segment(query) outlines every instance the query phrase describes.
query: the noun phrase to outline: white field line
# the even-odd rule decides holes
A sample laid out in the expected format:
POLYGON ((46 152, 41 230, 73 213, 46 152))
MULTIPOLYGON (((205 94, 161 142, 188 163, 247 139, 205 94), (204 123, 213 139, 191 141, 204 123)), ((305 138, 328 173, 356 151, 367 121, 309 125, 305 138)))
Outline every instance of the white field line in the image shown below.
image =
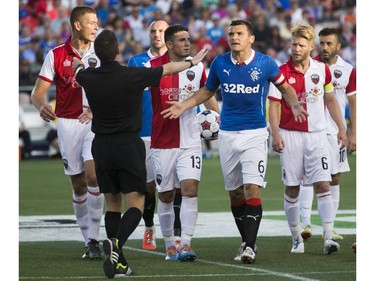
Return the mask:
MULTIPOLYGON (((252 275, 265 275, 269 275, 281 277, 285 278, 289 278, 289 280, 313 281, 317 281, 317 279, 312 279, 298 276, 291 274, 273 271, 257 268, 247 265, 236 265, 224 263, 216 262, 200 259, 196 259, 196 262, 199 262, 217 266, 222 267, 224 266, 237 269, 244 270, 252 272, 251 276, 252 275)), ((125 249, 131 250, 136 252, 140 252, 157 255, 162 256, 164 257, 164 253, 152 252, 132 247, 125 247, 125 249)), ((189 277, 195 275, 189 275, 189 277)))
MULTIPOLYGON (((61 215, 57 216, 19 216, 19 242, 45 241, 82 241, 82 235, 75 219, 74 215, 61 215)), ((215 213, 199 213, 196 227, 194 235, 195 238, 222 237, 239 237, 238 231, 230 212, 217 212, 215 213)), ((271 212, 263 212, 263 216, 258 235, 259 237, 266 236, 290 236, 290 231, 288 226, 286 220, 272 219, 269 217, 276 216, 285 216, 284 211, 273 211, 271 212)), ((356 222, 356 210, 344 210, 337 213, 341 215, 336 220, 356 222)), ((129 239, 143 239, 144 224, 143 219, 140 224, 129 239)), ((356 234, 356 229, 350 228, 340 228, 339 233, 343 235, 348 234, 356 234)), ((156 234, 157 238, 162 238, 157 213, 154 217, 156 227, 156 234)), ((104 215, 102 219, 99 239, 102 240, 106 238, 104 223, 104 215)), ((320 234, 323 232, 322 227, 317 225, 312 225, 313 233, 320 234)))

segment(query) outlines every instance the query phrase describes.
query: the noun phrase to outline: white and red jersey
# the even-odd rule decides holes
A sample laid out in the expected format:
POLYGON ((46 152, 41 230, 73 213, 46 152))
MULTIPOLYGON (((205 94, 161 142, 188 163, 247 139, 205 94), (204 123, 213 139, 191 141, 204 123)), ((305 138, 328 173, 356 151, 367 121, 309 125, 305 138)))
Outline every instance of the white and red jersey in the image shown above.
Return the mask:
POLYGON ((39 74, 39 78, 51 83, 55 80, 56 88, 56 106, 55 113, 57 117, 63 118, 76 119, 83 111, 83 105, 88 105, 88 103, 83 88, 79 86, 75 79, 75 75, 72 69, 73 56, 82 60, 86 67, 99 67, 100 62, 94 51, 94 44, 92 43, 82 58, 74 51, 69 38, 65 43, 58 46, 48 52, 39 74))
MULTIPOLYGON (((203 63, 200 63, 193 67, 174 75, 166 76, 162 78, 158 87, 151 87, 153 112, 151 140, 151 148, 165 149, 174 148, 187 148, 201 146, 201 141, 199 128, 196 121, 197 107, 191 109, 184 112, 179 118, 175 119, 163 118, 160 112, 170 107, 165 101, 182 101, 190 97, 199 89, 204 86, 207 78, 203 63)), ((167 52, 164 55, 149 61, 148 63, 152 67, 163 65, 171 61, 167 52)))
MULTIPOLYGON (((347 103, 347 97, 349 96, 356 95, 356 72, 353 66, 347 62, 343 60, 340 56, 337 56, 337 60, 335 64, 330 65, 329 68, 331 72, 332 78, 332 83, 334 87, 336 99, 337 99, 340 109, 341 115, 345 121, 345 110, 347 103)), ((329 114, 328 110, 326 110, 327 126, 327 132, 330 134, 338 134, 338 128, 336 124, 329 114)), ((320 61, 323 61, 319 55, 314 58, 320 61)), ((345 129, 347 126, 346 121, 344 123, 345 129)))
POLYGON ((292 130, 308 132, 318 132, 326 129, 327 125, 325 114, 325 107, 324 94, 333 94, 334 89, 331 80, 331 74, 327 65, 311 58, 309 67, 305 73, 301 72, 294 67, 291 58, 285 63, 279 67, 281 71, 290 85, 295 89, 299 101, 305 101, 304 107, 309 115, 306 120, 301 123, 299 121, 295 121, 291 108, 287 102, 283 99, 281 94, 277 89, 271 88, 268 98, 272 100, 279 101, 281 102, 281 114, 279 127, 288 130, 292 130))

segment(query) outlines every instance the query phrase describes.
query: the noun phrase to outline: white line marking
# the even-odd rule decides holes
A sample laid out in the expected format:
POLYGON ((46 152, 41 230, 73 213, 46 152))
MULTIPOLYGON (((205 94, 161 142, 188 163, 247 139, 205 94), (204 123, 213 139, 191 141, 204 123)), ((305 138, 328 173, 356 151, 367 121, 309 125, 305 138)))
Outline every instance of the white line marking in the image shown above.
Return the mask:
MULTIPOLYGON (((196 262, 199 262, 218 266, 222 266, 239 269, 244 270, 248 270, 254 272, 258 274, 267 275, 271 275, 275 276, 288 278, 291 280, 312 281, 318 281, 318 279, 312 279, 298 276, 286 273, 272 271, 243 265, 243 266, 224 263, 216 262, 200 259, 196 259, 196 262)), ((136 252, 140 252, 150 254, 162 256, 164 257, 163 253, 156 252, 152 252, 145 250, 126 246, 125 249, 131 250, 136 252)), ((195 275, 189 275, 189 277, 195 275)))
MULTIPOLYGON (((19 242, 46 241, 83 241, 82 235, 75 218, 74 215, 61 215, 57 216, 19 216, 19 242)), ((217 212, 215 213, 199 213, 197 224, 194 235, 195 238, 220 237, 240 237, 231 212, 217 212), (218 230, 217 226, 226 225, 226 227, 218 230)), ((285 216, 284 211, 264 211, 260 227, 258 237, 281 236, 290 236, 290 231, 286 220, 272 218, 272 216, 285 216)), ((337 217, 336 220, 342 220, 356 222, 356 210, 341 210, 338 214, 346 214, 346 217, 337 217)), ((129 239, 143 239, 144 225, 143 220, 133 233, 129 239)), ((356 234, 356 228, 340 228, 339 233, 343 235, 350 234, 356 234)), ((106 238, 104 223, 104 218, 103 216, 99 235, 99 239, 102 240, 106 238)), ((156 237, 162 237, 157 215, 154 219, 156 227, 156 237)), ((313 225, 313 232, 317 234, 323 233, 322 227, 317 225, 313 225)))

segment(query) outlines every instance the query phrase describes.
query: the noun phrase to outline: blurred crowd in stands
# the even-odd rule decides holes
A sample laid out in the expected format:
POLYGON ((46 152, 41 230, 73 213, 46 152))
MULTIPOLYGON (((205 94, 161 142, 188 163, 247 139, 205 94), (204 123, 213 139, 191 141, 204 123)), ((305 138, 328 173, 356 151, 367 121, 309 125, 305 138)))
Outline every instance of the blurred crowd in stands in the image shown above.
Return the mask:
POLYGON ((70 11, 77 5, 89 5, 96 9, 100 23, 100 29, 112 29, 116 34, 120 42, 122 64, 126 64, 130 57, 149 49, 148 26, 154 19, 164 19, 171 24, 180 23, 188 27, 192 42, 192 54, 204 46, 209 48, 210 52, 205 59, 205 63, 208 68, 214 57, 229 50, 225 32, 232 19, 247 19, 254 24, 256 41, 252 48, 271 55, 279 64, 285 62, 290 54, 290 28, 297 22, 309 24, 315 27, 317 32, 322 28, 327 26, 339 28, 341 32, 342 57, 356 67, 356 0, 246 0, 240 1, 226 0, 142 0, 138 1, 130 0, 19 0, 19 86, 34 85, 37 76, 46 53, 57 45, 66 41, 70 35, 70 26, 69 19, 70 11))
MULTIPOLYGON (((286 61, 290 55, 290 28, 298 22, 314 26, 317 34, 324 27, 337 27, 341 33, 341 57, 356 67, 356 0, 350 0, 199 0, 44 0, 19 0, 19 82, 20 104, 30 104, 29 96, 34 85, 47 52, 59 44, 64 43, 69 37, 71 33, 69 18, 71 10, 78 5, 89 5, 96 9, 99 20, 100 29, 110 29, 114 31, 120 43, 121 63, 126 65, 130 57, 147 50, 150 46, 148 31, 149 24, 156 19, 164 19, 170 24, 182 24, 188 27, 192 43, 191 49, 193 55, 204 46, 211 49, 204 62, 208 69, 214 57, 229 50, 226 32, 230 23, 233 19, 247 19, 254 25, 256 39, 253 48, 271 56, 280 64, 286 61)), ((47 133, 46 139, 51 147, 56 139, 56 131, 53 127, 47 133)), ((23 145, 21 158, 26 159, 30 155, 29 146, 23 145)), ((55 92, 49 95, 49 101, 53 102, 55 92)), ((20 128, 20 137, 26 133, 20 128)), ((58 147, 54 150, 59 154, 58 147)))

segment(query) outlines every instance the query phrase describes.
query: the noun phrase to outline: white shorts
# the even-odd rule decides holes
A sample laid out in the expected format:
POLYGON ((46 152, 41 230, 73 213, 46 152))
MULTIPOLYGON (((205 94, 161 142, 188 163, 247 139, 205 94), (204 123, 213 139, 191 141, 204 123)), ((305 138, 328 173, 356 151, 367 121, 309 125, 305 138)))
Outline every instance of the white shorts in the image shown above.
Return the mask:
POLYGON ((330 158, 328 146, 327 135, 325 131, 317 132, 305 132, 280 129, 280 134, 285 142, 285 147, 280 155, 282 172, 282 180, 285 186, 299 186, 300 184, 309 185, 321 181, 331 181, 330 166, 330 158))
POLYGON ((151 149, 152 153, 151 155, 153 164, 156 186, 158 192, 164 192, 172 190, 177 187, 180 187, 180 181, 187 179, 193 179, 200 181, 202 166, 202 148, 200 146, 186 149, 179 148, 167 149, 151 149))
POLYGON ((146 151, 146 160, 145 160, 147 175, 146 181, 147 183, 151 182, 155 180, 154 176, 153 167, 151 156, 151 147, 150 149, 151 141, 151 137, 141 137, 145 145, 146 151))
POLYGON ((347 150, 345 146, 343 149, 340 149, 340 146, 337 141, 337 135, 331 134, 327 134, 327 138, 329 143, 329 150, 331 159, 331 163, 330 167, 331 175, 334 175, 338 173, 341 173, 350 171, 350 168, 348 163, 347 150))
POLYGON ((64 171, 66 175, 75 175, 79 174, 84 171, 84 163, 89 160, 93 160, 91 149, 94 134, 91 130, 91 123, 85 124, 80 123, 77 119, 73 119, 59 118, 57 124, 57 129, 58 141, 64 165, 64 171))
POLYGON ((269 134, 266 127, 261 129, 237 131, 226 131, 220 130, 218 138, 218 142, 221 165, 224 177, 225 189, 229 191, 234 190, 244 184, 255 184, 261 187, 265 187, 266 183, 264 180, 266 172, 268 148, 267 141, 269 134))

